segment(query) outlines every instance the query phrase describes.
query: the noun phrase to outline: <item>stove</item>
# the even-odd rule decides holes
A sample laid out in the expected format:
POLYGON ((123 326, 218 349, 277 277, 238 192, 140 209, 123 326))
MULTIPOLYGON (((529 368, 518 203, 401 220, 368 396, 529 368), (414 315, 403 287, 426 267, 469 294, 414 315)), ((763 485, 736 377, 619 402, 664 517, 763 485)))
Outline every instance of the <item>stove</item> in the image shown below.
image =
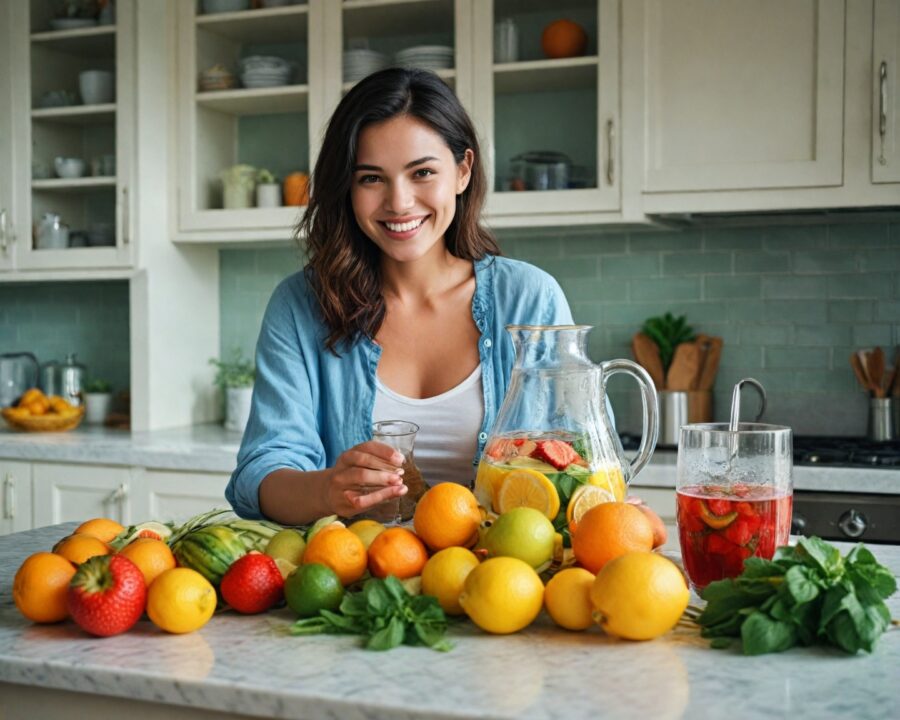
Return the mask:
POLYGON ((847 438, 803 436, 793 438, 793 457, 795 466, 806 465, 823 465, 843 467, 888 468, 900 469, 900 441, 874 442, 861 438, 847 438))

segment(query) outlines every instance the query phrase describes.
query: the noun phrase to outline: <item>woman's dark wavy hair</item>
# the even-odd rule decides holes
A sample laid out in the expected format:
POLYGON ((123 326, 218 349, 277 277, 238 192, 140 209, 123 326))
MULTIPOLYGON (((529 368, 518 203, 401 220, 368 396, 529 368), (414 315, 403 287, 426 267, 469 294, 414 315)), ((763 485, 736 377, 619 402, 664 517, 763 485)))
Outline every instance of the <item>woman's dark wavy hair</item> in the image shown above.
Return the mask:
POLYGON ((489 255, 500 255, 500 250, 492 234, 479 223, 487 183, 476 133, 472 121, 450 88, 436 74, 420 69, 390 68, 365 77, 345 95, 330 119, 310 182, 310 197, 306 213, 297 228, 297 237, 307 256, 306 273, 317 300, 328 331, 326 347, 337 355, 337 346, 362 336, 373 338, 383 322, 385 311, 380 264, 380 250, 359 228, 351 205, 351 188, 360 132, 369 125, 404 115, 421 120, 444 139, 457 163, 463 162, 467 148, 475 152, 469 185, 456 199, 456 213, 445 235, 446 247, 453 256, 468 260, 477 260, 489 255))

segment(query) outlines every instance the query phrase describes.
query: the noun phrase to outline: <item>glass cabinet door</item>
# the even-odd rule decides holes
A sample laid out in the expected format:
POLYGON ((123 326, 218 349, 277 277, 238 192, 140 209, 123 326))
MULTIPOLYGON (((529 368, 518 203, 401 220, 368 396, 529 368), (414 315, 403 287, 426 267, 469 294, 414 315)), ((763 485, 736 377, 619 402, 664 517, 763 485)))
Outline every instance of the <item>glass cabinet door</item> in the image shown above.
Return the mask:
POLYGON ((11 4, 12 64, 30 71, 13 75, 14 137, 17 146, 15 172, 19 186, 28 188, 17 204, 18 237, 17 262, 22 269, 112 268, 130 265, 132 256, 129 211, 130 164, 132 145, 134 82, 132 55, 134 50, 133 7, 131 0, 100 3, 63 4, 52 0, 35 0, 11 4), (77 10, 74 16, 65 13, 69 4, 77 10))
POLYGON ((618 1, 612 0, 563 0, 552 4, 535 0, 488 0, 474 3, 473 33, 475 48, 475 112, 483 137, 487 142, 492 191, 487 205, 490 218, 497 224, 517 222, 537 214, 543 215, 542 223, 612 211, 620 208, 618 167, 619 67, 618 1))
POLYGON ((297 193, 310 169, 310 86, 311 60, 310 17, 320 6, 319 2, 256 7, 248 0, 244 9, 219 12, 217 3, 199 2, 178 4, 179 56, 179 176, 185 180, 179 186, 179 239, 202 238, 204 232, 222 240, 230 234, 259 230, 262 237, 287 239, 305 204, 303 193, 297 193))

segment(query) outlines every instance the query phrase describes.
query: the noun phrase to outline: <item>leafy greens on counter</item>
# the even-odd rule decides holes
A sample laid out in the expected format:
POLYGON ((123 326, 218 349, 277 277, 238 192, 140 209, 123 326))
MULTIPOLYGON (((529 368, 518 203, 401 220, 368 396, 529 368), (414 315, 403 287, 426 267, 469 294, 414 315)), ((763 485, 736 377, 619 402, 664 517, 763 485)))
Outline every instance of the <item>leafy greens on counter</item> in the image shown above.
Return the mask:
POLYGON ((703 637, 712 638, 712 648, 728 647, 734 638, 741 638, 744 654, 755 655, 786 650, 798 644, 809 645, 818 642, 834 645, 851 654, 863 650, 871 652, 877 639, 891 624, 890 612, 883 601, 897 590, 897 582, 890 570, 877 562, 873 554, 862 544, 857 545, 843 558, 838 549, 817 537, 801 538, 796 546, 778 548, 772 561, 754 557, 746 559, 743 573, 737 578, 713 582, 702 591, 701 596, 708 603, 697 619, 703 637))
POLYGON ((402 644, 413 645, 425 645, 440 651, 448 651, 453 647, 445 636, 448 624, 447 618, 436 598, 426 595, 410 595, 398 579, 392 576, 382 579, 373 578, 365 582, 361 591, 344 595, 338 613, 320 609, 318 616, 299 620, 291 627, 291 634, 306 635, 323 633, 334 634, 357 634, 366 636, 366 648, 372 650, 389 650, 402 644))

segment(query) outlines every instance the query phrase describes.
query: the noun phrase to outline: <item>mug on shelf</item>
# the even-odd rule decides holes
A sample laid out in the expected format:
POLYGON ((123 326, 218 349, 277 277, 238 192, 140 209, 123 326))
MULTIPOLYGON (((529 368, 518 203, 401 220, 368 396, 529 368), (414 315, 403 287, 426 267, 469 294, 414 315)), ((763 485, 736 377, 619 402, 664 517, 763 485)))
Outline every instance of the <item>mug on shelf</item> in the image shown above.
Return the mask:
POLYGON ((79 178, 84 175, 85 167, 85 162, 81 158, 69 157, 63 157, 59 156, 54 159, 54 167, 58 177, 68 179, 79 178))
POLYGON ((95 69, 84 71, 79 74, 79 88, 84 105, 111 103, 115 100, 115 90, 114 75, 111 71, 95 69))

